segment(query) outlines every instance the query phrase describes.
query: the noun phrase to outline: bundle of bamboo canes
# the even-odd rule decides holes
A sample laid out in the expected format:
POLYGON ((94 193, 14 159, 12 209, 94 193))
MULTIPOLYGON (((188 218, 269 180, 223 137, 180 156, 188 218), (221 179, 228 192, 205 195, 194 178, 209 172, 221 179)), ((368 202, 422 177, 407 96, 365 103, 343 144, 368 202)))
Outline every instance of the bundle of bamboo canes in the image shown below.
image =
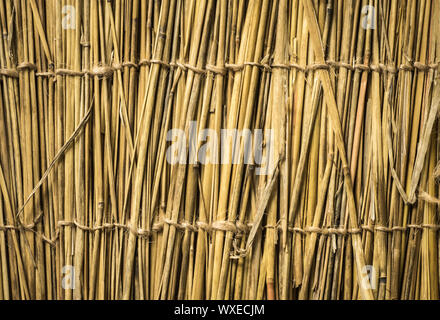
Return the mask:
POLYGON ((0 299, 440 299, 439 185, 440 169, 439 121, 440 1, 434 0, 251 0, 0 0, 0 112, 0 299), (241 137, 217 141, 224 132, 270 132, 251 146, 241 137), (176 135, 192 136, 196 137, 176 144, 176 135), (200 161, 196 155, 207 148, 207 161, 200 161))

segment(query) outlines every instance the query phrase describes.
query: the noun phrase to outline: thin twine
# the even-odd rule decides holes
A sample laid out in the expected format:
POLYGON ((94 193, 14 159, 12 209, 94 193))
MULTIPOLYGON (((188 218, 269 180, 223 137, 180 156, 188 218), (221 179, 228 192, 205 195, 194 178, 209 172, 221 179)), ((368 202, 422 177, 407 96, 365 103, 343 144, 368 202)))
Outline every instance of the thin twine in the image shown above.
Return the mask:
MULTIPOLYGON (((234 223, 230 221, 217 221, 211 224, 202 221, 198 221, 194 224, 184 221, 179 223, 175 222, 170 219, 163 219, 159 222, 154 224, 151 229, 134 228, 120 223, 105 223, 101 225, 91 227, 80 223, 76 220, 72 221, 58 221, 55 236, 51 239, 47 238, 44 234, 37 234, 45 242, 54 247, 59 237, 60 228, 65 227, 75 227, 85 232, 108 231, 118 229, 131 232, 136 236, 144 238, 149 238, 163 230, 164 223, 173 226, 180 231, 184 231, 197 232, 201 230, 211 233, 213 231, 231 232, 237 235, 234 239, 239 239, 245 234, 249 233, 253 225, 251 224, 246 225, 238 221, 234 223)), ((422 224, 409 224, 405 226, 395 226, 391 227, 364 225, 359 228, 354 228, 348 229, 344 227, 332 228, 333 227, 324 228, 309 226, 304 228, 296 227, 289 227, 288 232, 297 233, 304 235, 315 233, 324 236, 331 236, 333 235, 344 236, 360 234, 364 231, 373 233, 378 232, 391 233, 397 231, 404 232, 412 229, 417 230, 430 230, 436 232, 440 230, 440 225, 424 223, 422 224)), ((37 225, 42 221, 43 213, 40 213, 30 225, 24 225, 19 221, 19 226, 9 225, 0 226, 0 231, 19 231, 34 232, 37 225)), ((242 258, 248 250, 238 249, 231 256, 232 259, 242 258)), ((265 229, 282 231, 280 223, 274 226, 270 225, 265 226, 265 229)))
MULTIPOLYGON (((391 64, 386 65, 382 63, 376 64, 367 64, 355 63, 351 64, 343 61, 339 61, 327 60, 326 63, 315 63, 310 65, 302 66, 296 63, 282 64, 271 64, 264 62, 244 62, 240 64, 226 63, 224 67, 208 64, 203 68, 196 67, 187 63, 177 62, 168 63, 159 59, 142 59, 137 63, 130 61, 123 62, 122 64, 115 63, 111 66, 98 65, 89 70, 84 70, 80 71, 63 68, 56 69, 55 71, 43 71, 35 73, 37 77, 45 77, 68 76, 76 77, 95 76, 102 78, 109 78, 113 76, 114 72, 128 68, 138 69, 143 66, 149 66, 153 64, 157 64, 166 68, 179 68, 186 73, 189 70, 202 75, 206 74, 210 72, 218 75, 225 76, 228 71, 235 72, 239 72, 244 70, 245 66, 257 67, 269 73, 274 69, 279 68, 287 70, 293 69, 305 73, 321 70, 325 70, 343 68, 353 71, 387 73, 395 75, 402 71, 411 71, 428 72, 437 70, 439 67, 439 63, 433 63, 427 64, 420 62, 413 62, 410 60, 397 67, 391 64)), ((15 78, 19 78, 19 73, 26 71, 36 71, 38 67, 34 64, 29 62, 23 62, 18 65, 16 69, 0 68, 0 76, 15 78)))

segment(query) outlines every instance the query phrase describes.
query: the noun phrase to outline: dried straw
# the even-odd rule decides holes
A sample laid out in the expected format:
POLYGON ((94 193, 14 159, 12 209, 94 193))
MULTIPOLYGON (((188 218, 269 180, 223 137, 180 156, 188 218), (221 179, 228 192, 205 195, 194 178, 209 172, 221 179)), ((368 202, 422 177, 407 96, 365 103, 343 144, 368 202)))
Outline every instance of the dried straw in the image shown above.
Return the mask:
POLYGON ((61 0, 0 0, 0 23, 3 36, 0 47, 0 299, 287 299, 331 299, 438 299, 440 295, 439 149, 438 145, 440 92, 438 77, 440 42, 440 3, 435 0, 250 0, 160 0, 61 0), (178 129, 190 138, 195 120, 198 133, 211 130, 179 146, 197 152, 208 151, 211 162, 193 161, 192 154, 182 153, 177 164, 169 162, 171 129, 178 129), (254 138, 250 160, 246 140, 225 140, 220 149, 208 148, 220 143, 222 129, 256 132, 272 130, 272 136, 263 134, 263 141, 254 138), (274 169, 261 174, 262 163, 274 169))

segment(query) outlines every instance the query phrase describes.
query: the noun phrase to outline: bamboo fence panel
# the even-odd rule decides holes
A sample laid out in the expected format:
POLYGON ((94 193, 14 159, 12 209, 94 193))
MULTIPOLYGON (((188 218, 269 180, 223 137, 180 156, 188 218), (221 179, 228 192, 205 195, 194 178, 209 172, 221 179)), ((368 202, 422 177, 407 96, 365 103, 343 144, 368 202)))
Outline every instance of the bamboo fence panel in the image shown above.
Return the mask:
POLYGON ((440 299, 440 241, 440 172, 439 123, 440 1, 429 0, 0 0, 0 176, 0 300, 42 299, 55 300, 107 299, 320 300, 415 300, 440 299), (225 136, 225 129, 240 136, 225 136))

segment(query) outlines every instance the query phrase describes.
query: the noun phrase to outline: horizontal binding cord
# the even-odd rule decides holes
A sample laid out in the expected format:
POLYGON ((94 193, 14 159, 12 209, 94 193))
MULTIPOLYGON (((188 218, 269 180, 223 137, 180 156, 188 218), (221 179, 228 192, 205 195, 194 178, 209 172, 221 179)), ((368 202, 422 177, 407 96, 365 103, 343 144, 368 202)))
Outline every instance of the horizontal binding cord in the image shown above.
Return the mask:
POLYGON ((392 65, 388 65, 381 63, 376 65, 374 64, 351 64, 344 62, 339 62, 331 60, 327 60, 326 64, 313 64, 305 66, 302 66, 296 63, 282 64, 273 64, 270 68, 280 68, 288 70, 293 69, 306 73, 313 71, 322 70, 328 70, 331 68, 344 68, 352 71, 375 72, 385 73, 396 74, 400 71, 413 71, 415 70, 423 72, 428 72, 432 70, 436 70, 439 66, 439 63, 431 64, 425 64, 418 62, 403 64, 398 68, 397 68, 392 65))
MULTIPOLYGON (((151 238, 154 234, 162 231, 165 224, 176 227, 177 230, 182 231, 186 231, 197 232, 201 230, 209 233, 213 231, 217 231, 232 232, 241 235, 249 232, 252 225, 245 225, 239 222, 235 224, 228 221, 219 221, 215 222, 211 225, 205 222, 199 221, 194 225, 185 221, 178 223, 166 218, 154 224, 150 230, 138 228, 132 228, 128 225, 116 223, 104 223, 103 225, 99 226, 90 227, 82 224, 77 221, 59 221, 57 225, 56 234, 54 238, 50 239, 44 235, 40 235, 43 241, 54 247, 59 235, 60 228, 65 227, 75 227, 85 232, 108 231, 118 229, 130 232, 139 237, 146 238, 151 238)), ((23 226, 18 226, 8 225, 0 226, 0 231, 8 231, 12 230, 19 231, 28 231, 35 232, 35 227, 42 219, 42 214, 40 214, 31 225, 23 226)))
MULTIPOLYGON (((294 227, 288 227, 289 232, 298 233, 305 235, 311 233, 315 233, 326 236, 333 235, 338 235, 345 236, 355 234, 359 234, 363 231, 367 231, 372 233, 377 232, 391 233, 397 231, 407 231, 412 229, 421 230, 427 229, 434 231, 440 231, 440 225, 430 224, 422 224, 418 225, 414 224, 410 224, 405 227, 399 226, 395 226, 390 228, 386 227, 378 226, 368 226, 364 225, 357 229, 337 228, 330 228, 308 227, 304 228, 294 227)), ((281 227, 277 229, 281 231, 281 227)))
POLYGON ((178 223, 173 221, 169 219, 164 219, 158 224, 160 225, 167 224, 173 226, 177 229, 181 231, 185 231, 187 230, 193 232, 197 232, 201 230, 209 233, 213 231, 217 231, 230 232, 238 234, 243 234, 249 232, 252 225, 246 225, 238 221, 235 223, 228 221, 217 221, 212 223, 211 225, 205 222, 199 221, 195 223, 195 225, 185 221, 178 223))
MULTIPOLYGON (((253 224, 244 224, 238 221, 235 223, 228 221, 217 221, 211 224, 200 221, 196 222, 195 225, 185 221, 178 223, 166 218, 154 224, 151 229, 133 228, 127 225, 116 223, 105 223, 99 226, 88 227, 76 221, 59 221, 55 236, 51 239, 41 234, 37 234, 41 239, 54 248, 59 237, 61 227, 75 227, 85 232, 107 231, 119 229, 125 231, 129 231, 138 237, 147 239, 162 231, 165 224, 170 226, 174 226, 177 230, 183 232, 187 231, 194 232, 204 231, 210 233, 214 231, 231 232, 236 234, 237 239, 249 233, 253 224)), ((421 230, 425 230, 440 231, 440 225, 432 224, 410 224, 404 227, 400 226, 389 227, 364 225, 359 228, 348 229, 343 227, 337 228, 330 228, 308 227, 304 228, 296 227, 289 227, 288 231, 294 233, 298 233, 303 235, 315 233, 324 236, 328 236, 335 235, 344 236, 356 234, 360 234, 364 231, 373 233, 378 232, 392 233, 396 231, 421 230)), ((29 225, 24 225, 20 224, 19 226, 9 225, 0 226, 0 231, 16 231, 35 232, 36 225, 42 221, 43 214, 42 213, 29 225)), ((266 226, 266 229, 273 229, 282 232, 280 224, 275 226, 266 226)))
POLYGON ((89 70, 78 71, 66 69, 57 69, 53 72, 50 71, 46 72, 42 72, 36 73, 36 77, 49 77, 64 76, 79 77, 83 77, 87 75, 89 76, 103 78, 107 78, 112 77, 115 71, 121 70, 124 65, 102 66, 95 66, 93 69, 89 70))
POLYGON ((333 235, 337 235, 346 236, 350 234, 358 234, 362 233, 362 229, 357 229, 335 228, 330 228, 308 227, 304 228, 294 227, 289 227, 288 229, 290 232, 304 234, 302 235, 314 233, 319 234, 325 236, 333 235))
POLYGON ((266 63, 250 62, 245 62, 241 64, 237 64, 227 63, 225 64, 225 68, 231 71, 236 72, 242 71, 245 67, 246 66, 256 67, 264 70, 265 71, 269 72, 271 71, 271 67, 270 65, 266 63))
POLYGON ((227 69, 225 68, 220 67, 208 64, 206 66, 206 70, 214 74, 219 74, 217 75, 225 76, 227 73, 227 69))
POLYGON ((153 64, 157 64, 166 68, 178 68, 185 72, 189 70, 193 71, 194 73, 201 74, 206 74, 208 70, 209 71, 216 73, 218 73, 222 72, 220 68, 217 68, 213 66, 209 69, 208 68, 204 69, 191 65, 187 63, 183 63, 179 61, 175 62, 170 62, 172 63, 165 62, 159 59, 144 59, 140 61, 138 65, 139 67, 144 66, 149 66, 153 64))
MULTIPOLYGON (((439 63, 426 64, 419 62, 407 62, 401 65, 397 68, 392 65, 388 65, 381 63, 376 65, 372 64, 351 64, 340 61, 327 60, 324 64, 319 63, 303 66, 296 63, 282 64, 273 64, 253 62, 245 62, 240 64, 226 63, 224 67, 216 66, 208 64, 203 68, 198 68, 187 63, 177 62, 168 63, 158 59, 143 59, 137 63, 128 61, 120 64, 116 63, 111 66, 96 66, 91 70, 78 71, 61 68, 54 71, 44 71, 36 73, 36 77, 50 77, 63 76, 82 77, 86 75, 91 76, 97 76, 103 78, 108 78, 113 76, 114 72, 126 68, 131 68, 138 69, 143 66, 150 66, 153 64, 157 64, 166 68, 178 68, 187 73, 188 69, 198 74, 206 74, 209 72, 220 75, 225 76, 228 71, 235 72, 239 72, 244 70, 245 66, 250 66, 259 68, 265 71, 270 72, 274 69, 278 68, 288 70, 294 69, 301 72, 308 73, 313 71, 343 68, 353 71, 374 72, 396 74, 400 71, 412 71, 427 72, 438 69, 439 63)), ((12 78, 19 78, 19 72, 28 71, 36 71, 37 67, 34 63, 25 62, 18 65, 16 69, 0 68, 0 76, 12 78)))
POLYGON ((43 213, 41 212, 33 221, 31 224, 27 225, 25 225, 20 222, 19 221, 19 226, 11 225, 6 225, 0 226, 0 231, 6 231, 10 230, 21 231, 23 230, 29 232, 34 232, 34 230, 37 224, 42 221, 43 213))
POLYGON ((17 65, 17 71, 21 72, 22 71, 35 71, 37 70, 37 66, 35 64, 28 62, 24 62, 17 65))
POLYGON ((15 78, 17 79, 19 78, 19 74, 17 70, 15 69, 0 69, 0 75, 3 76, 11 78, 15 78))

